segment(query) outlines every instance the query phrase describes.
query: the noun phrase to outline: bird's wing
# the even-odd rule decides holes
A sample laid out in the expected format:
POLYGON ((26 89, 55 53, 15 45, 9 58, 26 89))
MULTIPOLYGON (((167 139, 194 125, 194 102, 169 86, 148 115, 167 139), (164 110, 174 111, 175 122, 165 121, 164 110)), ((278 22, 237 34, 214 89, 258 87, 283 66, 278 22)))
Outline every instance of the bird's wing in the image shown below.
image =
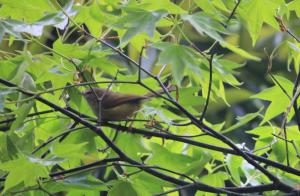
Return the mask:
POLYGON ((104 106, 104 109, 112 108, 120 105, 126 103, 141 101, 149 98, 145 96, 133 95, 122 94, 111 92, 105 95, 102 101, 102 106, 104 106))

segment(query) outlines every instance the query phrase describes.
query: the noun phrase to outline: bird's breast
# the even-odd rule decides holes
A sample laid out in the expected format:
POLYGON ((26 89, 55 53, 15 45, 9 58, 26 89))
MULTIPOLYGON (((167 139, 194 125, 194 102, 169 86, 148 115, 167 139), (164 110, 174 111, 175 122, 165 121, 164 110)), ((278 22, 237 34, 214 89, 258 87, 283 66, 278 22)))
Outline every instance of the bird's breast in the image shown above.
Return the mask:
POLYGON ((103 120, 110 120, 114 121, 125 120, 132 116, 133 114, 141 108, 141 103, 134 103, 128 102, 111 108, 105 109, 103 109, 102 113, 101 111, 103 120))

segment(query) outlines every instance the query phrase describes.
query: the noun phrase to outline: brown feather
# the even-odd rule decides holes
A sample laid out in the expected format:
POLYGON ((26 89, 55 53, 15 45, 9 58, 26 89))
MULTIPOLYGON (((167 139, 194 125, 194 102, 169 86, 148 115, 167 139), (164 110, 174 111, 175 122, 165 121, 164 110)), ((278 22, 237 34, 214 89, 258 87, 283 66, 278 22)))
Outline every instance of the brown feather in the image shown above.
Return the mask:
MULTIPOLYGON (((145 95, 124 94, 110 91, 106 89, 98 88, 93 88, 82 92, 89 105, 92 109, 96 116, 99 116, 99 112, 101 112, 100 116, 102 120, 125 120, 132 115, 141 108, 142 103, 146 100, 151 98, 157 96, 157 95, 153 93, 149 93, 145 95), (101 106, 101 110, 99 110, 99 104, 97 98, 103 100, 100 102, 101 106), (97 95, 95 97, 94 91, 97 95)), ((164 91, 158 91, 157 94, 162 94, 164 91)))
POLYGON ((141 106, 143 101, 149 99, 149 97, 145 96, 134 95, 128 94, 123 94, 114 92, 99 88, 93 88, 93 90, 89 90, 85 91, 82 93, 86 99, 96 116, 99 116, 99 111, 101 112, 100 117, 102 118, 100 119, 106 121, 113 120, 125 120, 139 110, 141 106), (99 109, 99 104, 97 101, 97 97, 101 99, 102 97, 101 106, 101 111, 99 109), (98 96, 96 97, 93 91, 94 90, 97 95, 98 96))

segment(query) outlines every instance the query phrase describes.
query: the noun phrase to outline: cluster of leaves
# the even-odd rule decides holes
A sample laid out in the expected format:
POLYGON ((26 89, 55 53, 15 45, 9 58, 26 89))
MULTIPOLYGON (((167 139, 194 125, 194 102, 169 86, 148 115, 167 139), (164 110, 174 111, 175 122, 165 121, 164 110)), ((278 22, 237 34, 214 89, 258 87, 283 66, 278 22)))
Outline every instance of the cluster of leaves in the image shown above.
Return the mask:
MULTIPOLYGON (((299 124, 292 106, 297 104, 298 82, 294 83, 286 77, 271 74, 274 85, 254 95, 240 86, 245 82, 238 79, 238 69, 244 66, 246 61, 260 61, 263 55, 240 48, 238 42, 240 29, 246 29, 254 46, 260 38, 263 24, 274 33, 281 30, 275 16, 279 16, 287 21, 300 16, 300 1, 270 0, 183 0, 177 3, 167 0, 154 1, 148 0, 134 1, 105 0, 101 1, 75 1, 61 2, 54 0, 0 0, 0 40, 1 44, 0 83, 0 189, 2 193, 37 195, 64 192, 70 195, 75 195, 83 192, 90 195, 98 195, 102 191, 112 195, 151 195, 165 192, 176 187, 176 183, 154 175, 145 168, 153 168, 165 175, 182 180, 204 183, 212 187, 244 187, 275 183, 251 163, 247 162, 238 151, 230 151, 228 144, 213 134, 200 129, 184 111, 198 119, 204 117, 207 105, 212 113, 215 105, 227 105, 250 98, 271 101, 266 110, 261 109, 237 118, 237 122, 228 125, 225 121, 216 125, 204 119, 205 124, 222 135, 237 130, 244 132, 243 126, 255 120, 255 127, 245 132, 255 137, 255 144, 252 150, 240 144, 234 145, 253 155, 265 157, 272 162, 265 162, 268 173, 278 177, 282 183, 292 187, 299 187, 299 155, 300 141, 299 126, 287 123, 299 124), (124 154, 142 165, 137 166, 120 157, 116 150, 89 128, 65 113, 61 113, 57 108, 36 99, 41 97, 61 108, 72 109, 73 115, 77 114, 95 117, 80 92, 92 85, 124 93, 145 94, 149 89, 158 90, 162 87, 157 81, 166 81, 178 87, 177 92, 170 93, 179 105, 160 99, 154 99, 145 104, 129 128, 121 122, 120 127, 104 125, 101 130, 124 154), (204 49, 194 43, 198 40, 207 40, 211 45, 204 49), (227 51, 226 55, 214 52, 216 46, 227 51), (273 120, 283 116, 285 123, 273 120), (7 85, 7 80, 17 86, 7 85)), ((287 62, 293 65, 292 71, 298 74, 300 63, 300 43, 291 38, 283 41, 278 47, 288 50, 287 62)), ((210 195, 211 190, 192 187, 196 195, 210 195)), ((270 194, 285 190, 271 187, 270 194)))

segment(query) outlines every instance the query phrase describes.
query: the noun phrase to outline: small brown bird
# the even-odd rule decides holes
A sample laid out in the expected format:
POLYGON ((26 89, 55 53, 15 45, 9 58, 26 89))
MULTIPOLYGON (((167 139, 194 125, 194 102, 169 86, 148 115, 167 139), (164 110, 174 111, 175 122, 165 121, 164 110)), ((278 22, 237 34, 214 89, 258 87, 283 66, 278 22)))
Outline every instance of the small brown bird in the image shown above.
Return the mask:
MULTIPOLYGON (((100 112, 101 121, 116 121, 125 120, 132 116, 134 113, 140 109, 143 103, 153 97, 155 97, 158 95, 151 93, 144 95, 124 94, 110 91, 106 89, 98 88, 93 88, 95 92, 100 100, 102 97, 101 106, 102 106, 100 112)), ((90 88, 82 93, 87 101, 89 105, 92 109, 95 115, 99 117, 99 105, 97 101, 97 98, 94 93, 90 88)), ((162 94, 163 92, 159 90, 158 94, 162 94)))

